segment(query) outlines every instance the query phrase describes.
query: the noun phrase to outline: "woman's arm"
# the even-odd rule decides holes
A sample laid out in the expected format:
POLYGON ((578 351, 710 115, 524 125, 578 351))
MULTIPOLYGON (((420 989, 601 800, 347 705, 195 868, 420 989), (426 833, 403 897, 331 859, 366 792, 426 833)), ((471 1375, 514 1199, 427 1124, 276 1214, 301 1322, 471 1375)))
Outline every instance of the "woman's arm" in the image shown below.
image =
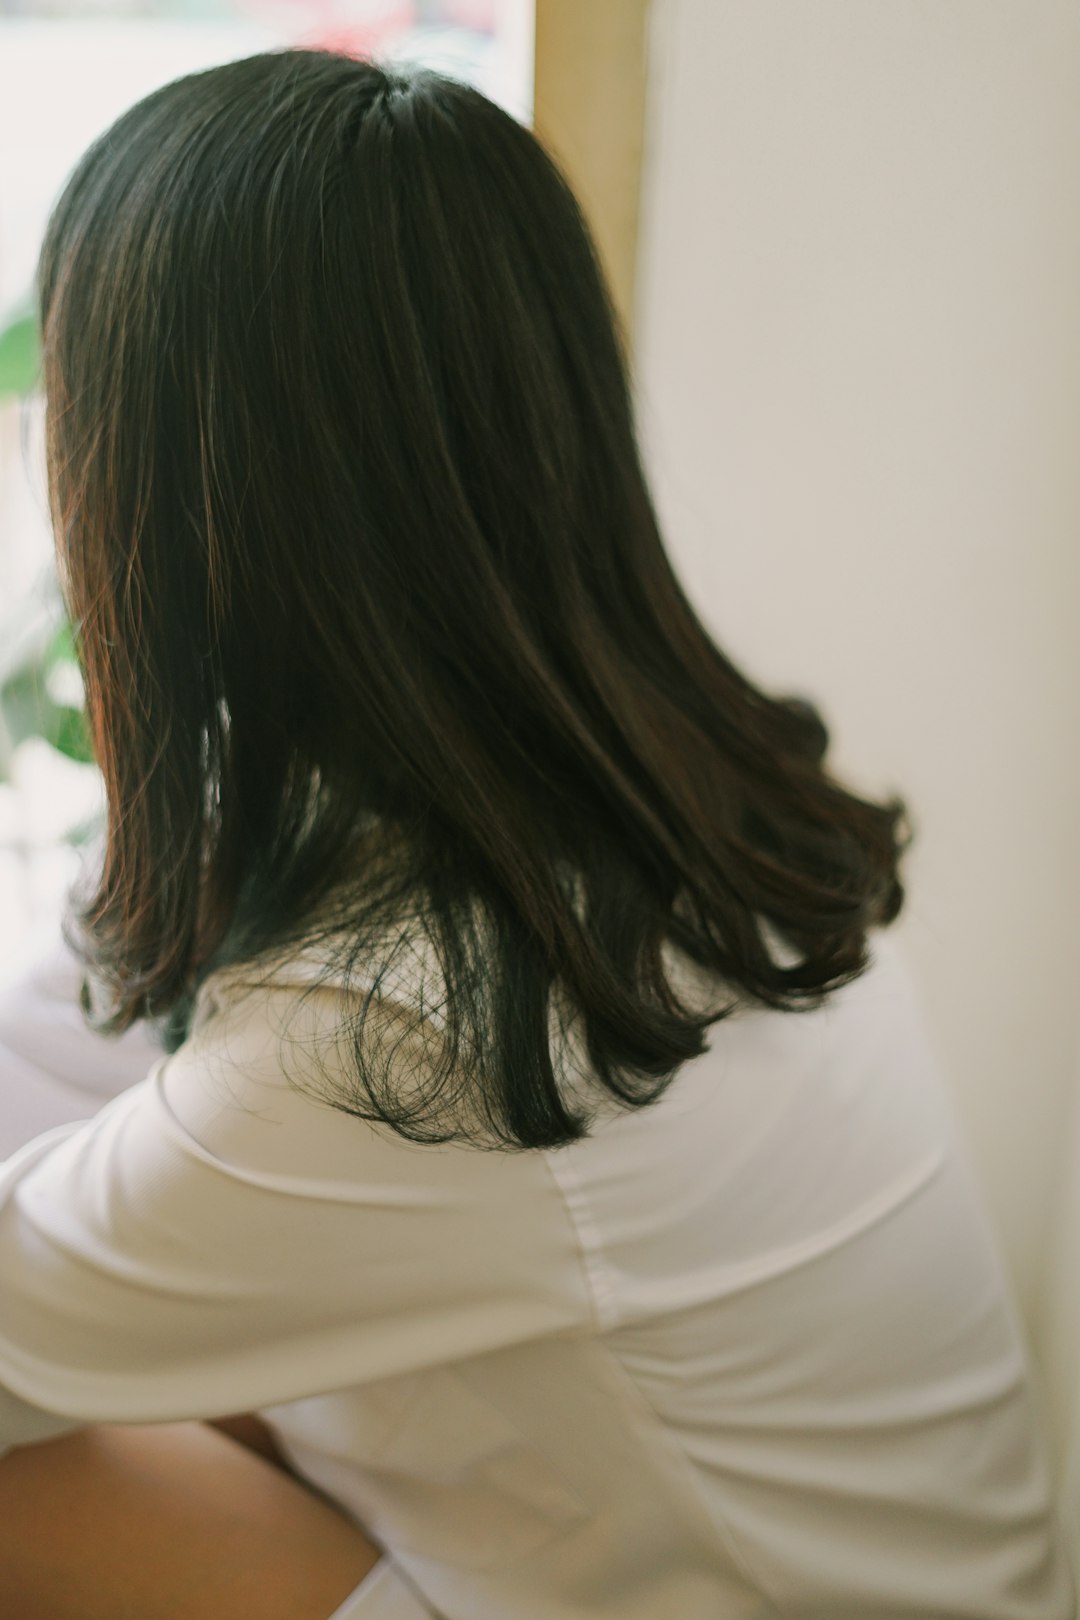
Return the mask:
MULTIPOLYGON (((83 1425, 233 1418, 582 1323, 589 1310, 564 1203, 545 1163, 523 1155, 508 1160, 459 1150, 430 1153, 328 1107, 301 1082, 317 1080, 353 1002, 337 988, 296 985, 284 980, 255 987, 212 982, 189 1040, 85 1121, 56 1125, 0 1164, 0 1452, 83 1425)), ((395 1042, 396 1062, 415 1062, 419 1039, 395 1042)))
POLYGON ((279 1448, 271 1429, 257 1416, 251 1412, 207 1420, 208 1425, 218 1430, 251 1451, 263 1457, 293 1477, 297 1477, 294 1470, 279 1448))
POLYGON ((105 1037, 88 1026, 79 1001, 83 968, 63 940, 58 922, 51 935, 40 939, 21 970, 0 981, 0 1161, 52 1127, 90 1117, 117 1094, 142 1080, 162 1053, 150 1028, 140 1023, 120 1037, 105 1037))

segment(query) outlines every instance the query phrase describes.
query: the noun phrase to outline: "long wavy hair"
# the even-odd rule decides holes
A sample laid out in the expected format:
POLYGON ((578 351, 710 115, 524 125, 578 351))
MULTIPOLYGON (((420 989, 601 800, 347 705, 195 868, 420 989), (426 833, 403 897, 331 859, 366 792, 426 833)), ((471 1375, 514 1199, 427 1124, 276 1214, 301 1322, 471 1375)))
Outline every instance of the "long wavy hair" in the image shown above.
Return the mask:
POLYGON ((894 920, 904 900, 897 862, 911 835, 904 802, 868 803, 827 772, 827 731, 812 703, 763 693, 722 654, 687 601, 665 552, 636 444, 626 343, 575 195, 537 138, 476 90, 427 70, 400 71, 331 52, 283 49, 187 75, 143 98, 87 149, 51 215, 39 263, 49 494, 61 580, 85 680, 89 724, 107 795, 103 859, 69 913, 70 937, 107 997, 97 1027, 118 1032, 140 1018, 161 1020, 172 1048, 186 1035, 196 992, 212 971, 317 947, 327 976, 365 990, 342 1002, 347 1060, 332 1077, 330 1104, 425 1143, 457 1139, 510 1150, 564 1145, 586 1135, 596 1115, 562 1086, 549 1039, 555 988, 579 1022, 593 1091, 621 1109, 653 1103, 685 1062, 707 1049, 707 1028, 742 1005, 809 1009, 869 966, 868 930, 894 920), (378 1006, 429 1038, 430 1068, 379 1060, 368 1016, 378 1006), (392 960, 423 940, 437 965, 437 999, 382 996, 392 960), (704 1011, 676 993, 661 947, 684 954, 723 994, 704 1011))

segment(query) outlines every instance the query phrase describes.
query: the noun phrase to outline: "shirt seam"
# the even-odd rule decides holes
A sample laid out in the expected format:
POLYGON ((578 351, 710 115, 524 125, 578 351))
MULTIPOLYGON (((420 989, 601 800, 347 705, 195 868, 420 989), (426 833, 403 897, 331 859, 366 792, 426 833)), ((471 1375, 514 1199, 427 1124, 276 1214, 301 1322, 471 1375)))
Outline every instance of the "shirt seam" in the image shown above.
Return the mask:
POLYGON ((603 1256, 602 1242, 579 1180, 563 1149, 557 1165, 554 1157, 556 1150, 541 1149, 542 1157, 565 1209, 580 1257, 595 1330, 601 1333, 620 1325, 620 1317, 613 1281, 603 1256))
POLYGON ((706 1547, 717 1537, 725 1546, 734 1566, 755 1595, 763 1599, 767 1606, 767 1615, 759 1615, 759 1620, 767 1620, 768 1615, 779 1620, 782 1612, 761 1576, 751 1566, 725 1516, 719 1511, 712 1512, 703 1504, 690 1457, 611 1346, 605 1342, 602 1349, 611 1370, 649 1425, 657 1442, 676 1462, 684 1476, 687 1496, 709 1533, 705 1538, 706 1547))
MULTIPOLYGON (((726 1548, 734 1566, 751 1590, 769 1606, 760 1620, 780 1619, 780 1609, 760 1578, 750 1566, 723 1515, 711 1516, 702 1503, 689 1457, 609 1344, 601 1341, 600 1347, 608 1367, 645 1419, 656 1441, 676 1463, 684 1478, 685 1492, 704 1527, 703 1544, 707 1549, 719 1539, 726 1548)), ((579 1178, 564 1149, 556 1167, 553 1150, 540 1150, 565 1207, 579 1250, 597 1332, 599 1336, 622 1324, 613 1281, 605 1261, 600 1235, 579 1178)))

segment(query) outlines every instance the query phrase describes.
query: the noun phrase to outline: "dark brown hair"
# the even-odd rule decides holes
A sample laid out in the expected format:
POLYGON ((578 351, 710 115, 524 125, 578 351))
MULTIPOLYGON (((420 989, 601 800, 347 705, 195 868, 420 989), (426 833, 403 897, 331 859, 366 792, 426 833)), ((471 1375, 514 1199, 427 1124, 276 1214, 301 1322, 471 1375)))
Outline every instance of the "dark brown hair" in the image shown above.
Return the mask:
POLYGON ((334 971, 378 988, 394 950, 425 938, 438 955, 443 1033, 429 1084, 377 1069, 363 1026, 373 991, 348 1027, 350 1057, 330 1101, 418 1141, 473 1140, 509 1149, 561 1145, 585 1134, 593 1117, 562 1094, 549 1045, 551 994, 557 984, 581 1018, 592 1082, 629 1107, 657 1099, 682 1063, 706 1050, 706 1028, 744 1002, 797 1012, 868 967, 867 931, 898 916, 905 805, 862 800, 824 769, 827 733, 811 704, 763 694, 719 651, 686 599, 664 551, 636 443, 625 346, 580 209, 559 170, 533 135, 475 90, 429 71, 401 72, 329 52, 286 49, 185 76, 144 98, 89 147, 50 217, 39 268, 50 496, 64 594, 74 625, 108 808, 103 866, 73 917, 79 950, 109 993, 105 1029, 161 1017, 181 1040, 196 990, 212 970, 320 940, 334 971), (733 996, 704 1015, 678 999, 660 957, 669 943, 733 996), (768 946, 771 931, 795 957, 783 966, 768 946))

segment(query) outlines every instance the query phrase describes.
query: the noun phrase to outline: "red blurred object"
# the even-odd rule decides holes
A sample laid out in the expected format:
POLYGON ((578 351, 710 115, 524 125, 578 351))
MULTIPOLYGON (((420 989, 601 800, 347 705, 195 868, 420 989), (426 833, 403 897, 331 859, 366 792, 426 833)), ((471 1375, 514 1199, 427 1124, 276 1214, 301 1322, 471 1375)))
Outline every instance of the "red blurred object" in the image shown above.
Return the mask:
POLYGON ((300 48, 327 49, 354 56, 371 55, 394 38, 412 28, 417 23, 417 7, 413 0, 324 0, 247 0, 244 9, 293 33, 293 43, 300 48))
POLYGON ((329 49, 356 56, 371 55, 396 37, 416 27, 459 28, 486 36, 495 33, 500 6, 515 4, 516 0, 329 0, 327 0, 236 0, 238 8, 293 35, 295 45, 313 49, 329 49))
POLYGON ((409 23, 386 22, 381 21, 373 23, 346 23, 319 25, 303 34, 296 42, 299 47, 326 50, 356 57, 367 57, 377 52, 389 41, 409 28, 409 23))
MULTIPOLYGON (((499 0, 444 0, 438 8, 441 21, 482 33, 495 33, 499 0)), ((502 0, 503 5, 507 4, 509 0, 502 0)))

